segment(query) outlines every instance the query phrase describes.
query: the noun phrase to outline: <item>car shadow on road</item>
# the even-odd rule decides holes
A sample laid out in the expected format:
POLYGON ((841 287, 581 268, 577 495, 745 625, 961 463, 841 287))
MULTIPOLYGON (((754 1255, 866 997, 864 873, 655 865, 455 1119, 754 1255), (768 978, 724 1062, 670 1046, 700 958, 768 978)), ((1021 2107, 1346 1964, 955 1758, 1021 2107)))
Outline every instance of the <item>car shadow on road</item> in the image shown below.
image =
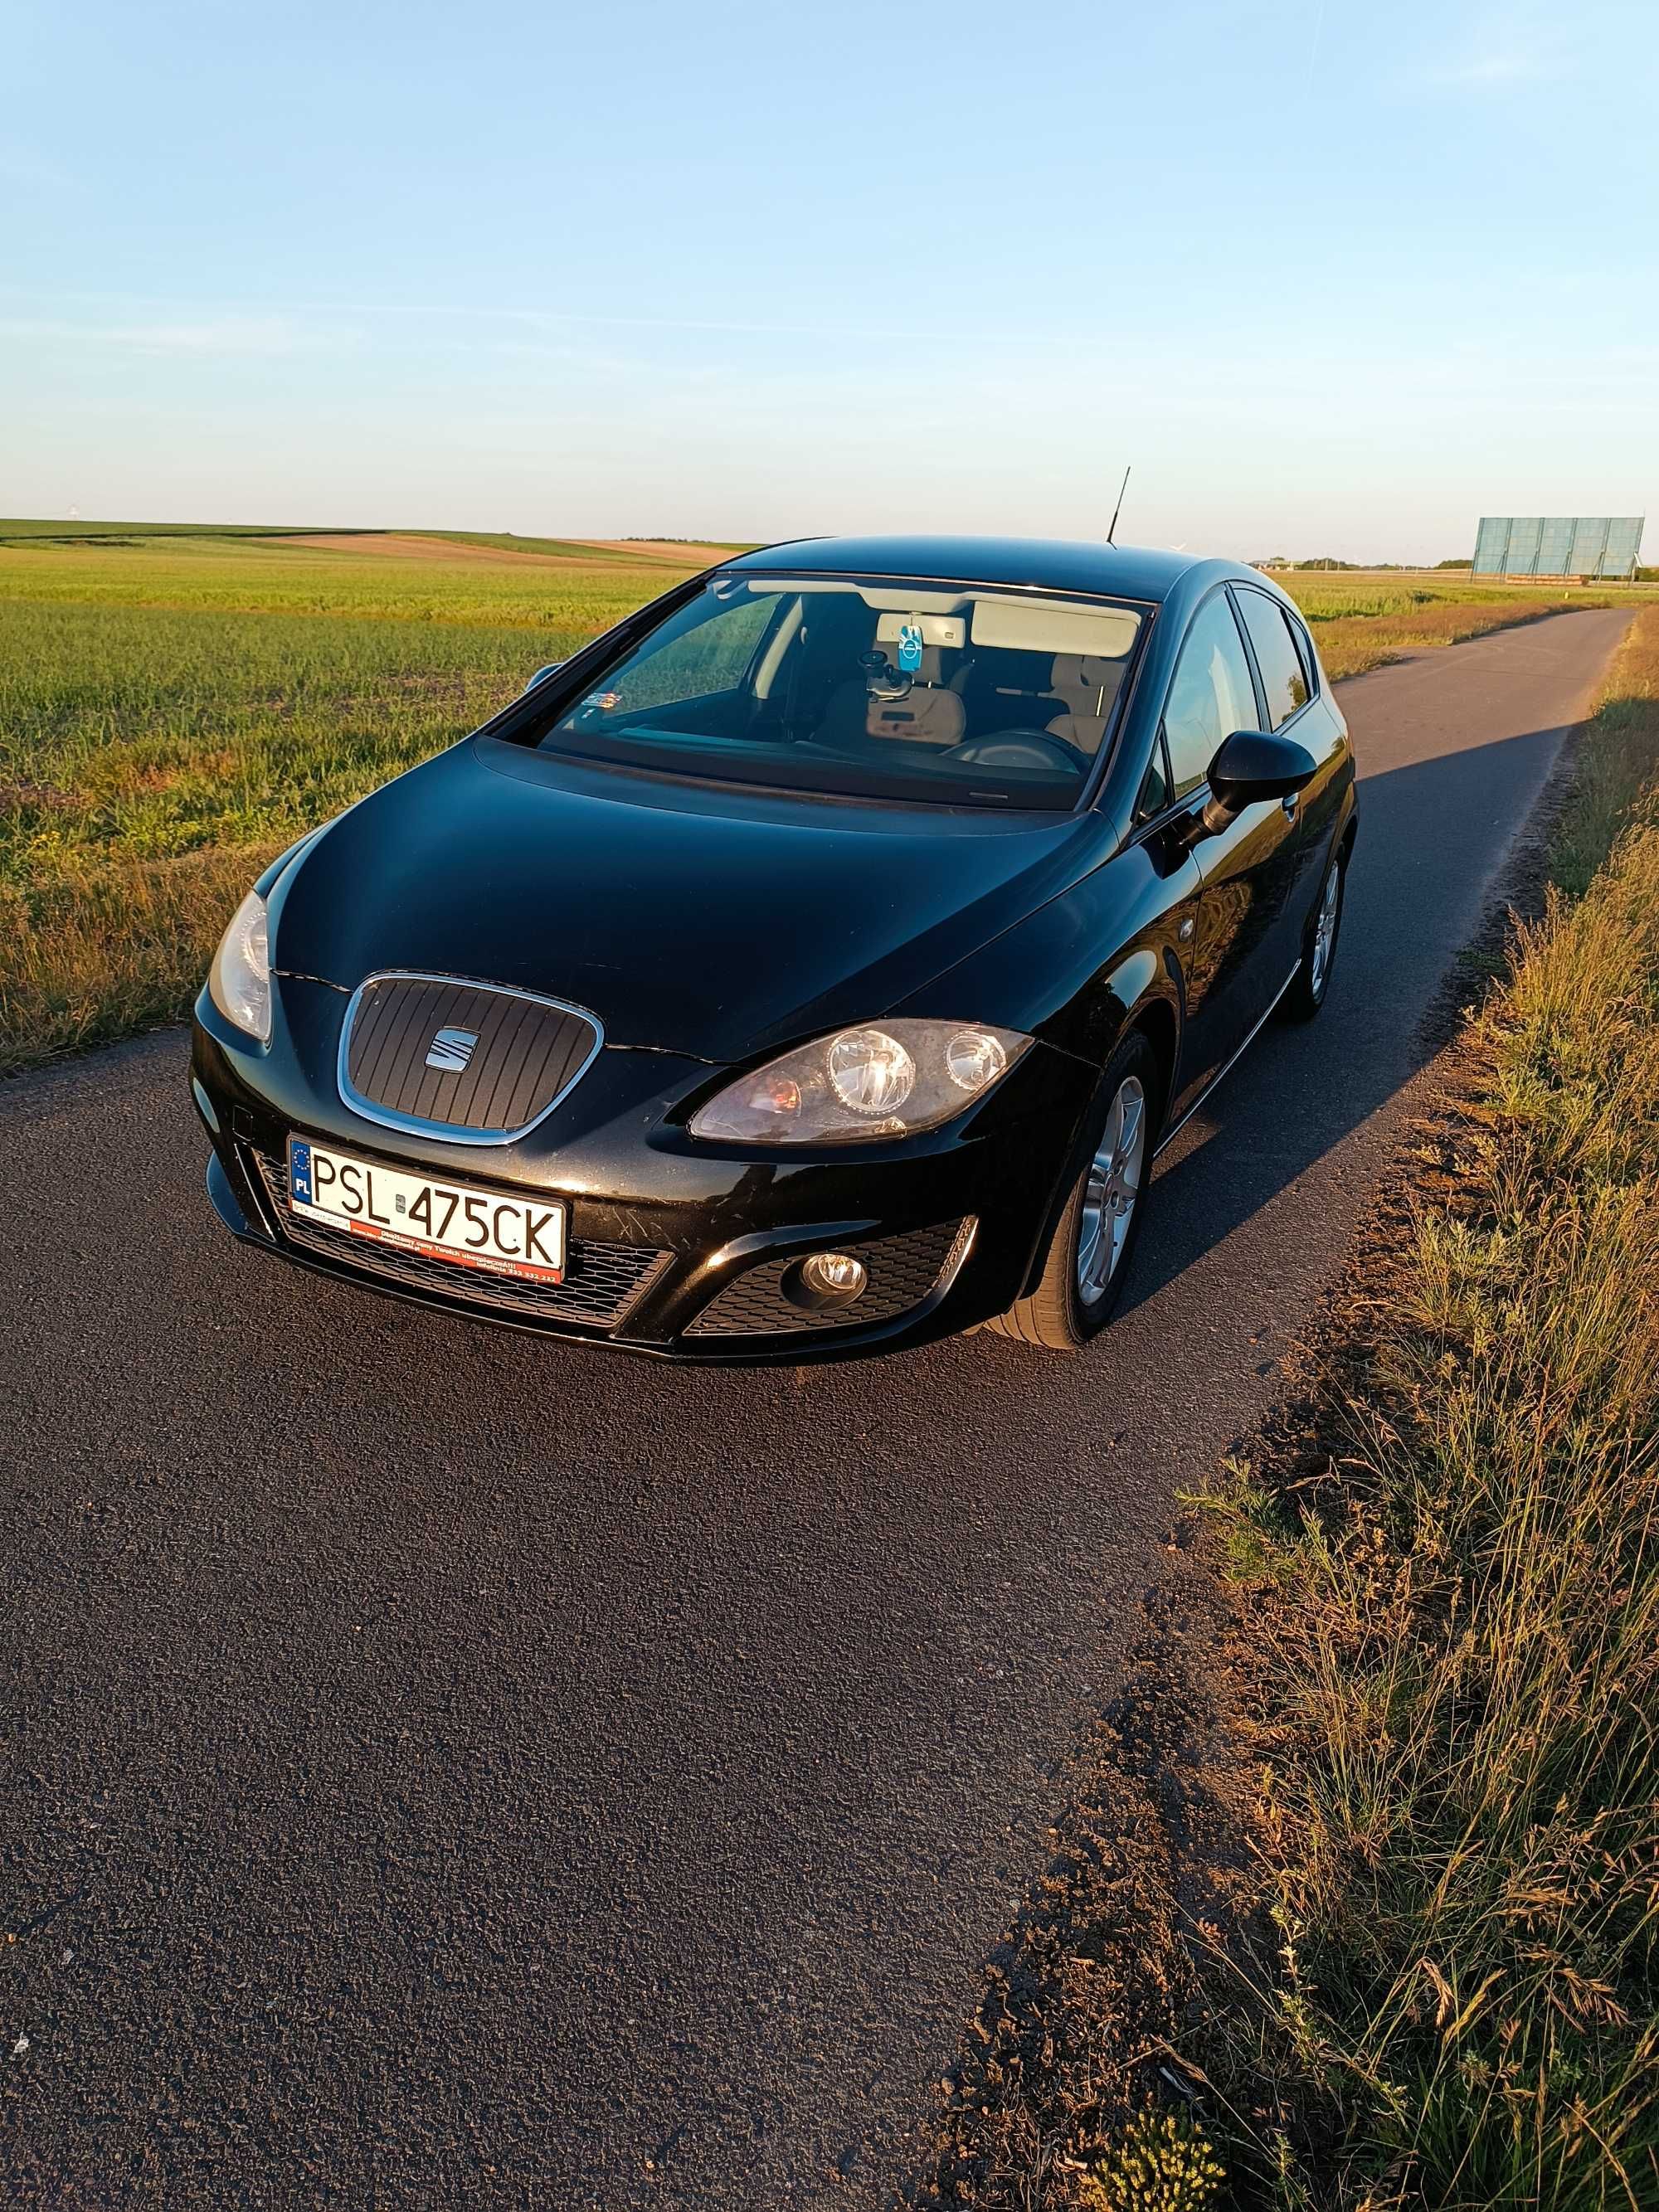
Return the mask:
POLYGON ((1548 727, 1369 777, 1361 783, 1359 836, 1347 885, 1340 940, 1328 1001, 1317 1019, 1303 1026, 1273 1017, 1212 1098, 1176 1139, 1156 1175, 1151 1208, 1121 1313, 1146 1304, 1277 1200, 1390 1103, 1455 1030, 1459 956, 1522 885, 1532 837, 1525 825, 1533 799, 1547 781, 1563 732, 1548 727), (1492 832, 1495 792, 1522 825, 1519 840, 1492 832))

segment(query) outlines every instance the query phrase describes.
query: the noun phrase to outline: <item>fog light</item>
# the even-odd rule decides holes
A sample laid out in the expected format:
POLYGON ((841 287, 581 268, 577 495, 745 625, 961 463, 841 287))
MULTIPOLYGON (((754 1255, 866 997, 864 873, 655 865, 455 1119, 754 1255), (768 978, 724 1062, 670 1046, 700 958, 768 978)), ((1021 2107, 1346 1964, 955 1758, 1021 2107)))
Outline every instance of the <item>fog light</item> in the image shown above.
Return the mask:
POLYGON ((806 1257, 788 1272, 783 1284, 785 1294, 795 1305, 810 1311, 848 1305, 860 1296, 867 1284, 867 1272, 863 1263, 849 1254, 821 1252, 806 1257))
POLYGON ((803 1279, 808 1287, 831 1297, 849 1299, 860 1294, 866 1282, 866 1269, 859 1260, 849 1255, 831 1253, 811 1255, 803 1263, 803 1279))

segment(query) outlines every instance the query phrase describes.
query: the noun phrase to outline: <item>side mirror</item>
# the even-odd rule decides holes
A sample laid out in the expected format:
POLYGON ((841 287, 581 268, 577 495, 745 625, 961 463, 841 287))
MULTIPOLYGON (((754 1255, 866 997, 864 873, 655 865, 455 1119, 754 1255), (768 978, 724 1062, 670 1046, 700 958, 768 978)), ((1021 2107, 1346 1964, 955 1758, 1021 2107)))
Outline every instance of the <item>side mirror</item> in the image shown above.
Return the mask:
POLYGON ((561 662, 544 665, 532 676, 525 688, 526 694, 532 690, 546 680, 558 672, 564 664, 561 662))
POLYGON ((1282 800, 1304 787, 1316 772, 1316 763, 1307 750, 1293 740, 1261 731, 1238 731, 1225 738, 1211 762, 1208 775, 1212 795, 1194 826, 1194 839, 1220 834, 1246 806, 1265 800, 1282 800))
POLYGON ((1208 773, 1212 793, 1233 814, 1247 806, 1261 800, 1280 800, 1304 788, 1317 771, 1313 757, 1296 741, 1260 731, 1238 731, 1226 738, 1213 757, 1208 773))

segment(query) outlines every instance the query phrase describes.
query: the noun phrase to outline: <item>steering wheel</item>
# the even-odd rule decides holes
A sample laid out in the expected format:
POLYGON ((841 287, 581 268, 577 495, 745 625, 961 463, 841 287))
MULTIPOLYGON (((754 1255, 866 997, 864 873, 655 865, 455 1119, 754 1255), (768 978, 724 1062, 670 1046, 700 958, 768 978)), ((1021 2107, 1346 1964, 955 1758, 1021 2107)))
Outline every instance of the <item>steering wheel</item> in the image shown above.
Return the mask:
POLYGON ((1086 769, 1087 762, 1078 749, 1048 732, 1030 728, 1018 727, 967 740, 946 750, 939 757, 975 766, 1048 769, 1061 767, 1069 773, 1086 769))

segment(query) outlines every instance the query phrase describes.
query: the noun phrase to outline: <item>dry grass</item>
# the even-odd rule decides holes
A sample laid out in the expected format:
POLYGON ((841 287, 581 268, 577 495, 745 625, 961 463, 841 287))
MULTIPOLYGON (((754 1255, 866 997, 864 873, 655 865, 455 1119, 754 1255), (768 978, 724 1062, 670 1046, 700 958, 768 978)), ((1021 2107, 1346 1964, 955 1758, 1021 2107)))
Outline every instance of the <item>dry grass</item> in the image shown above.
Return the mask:
POLYGON ((1080 1753, 1047 1867, 994 1961, 951 2075, 916 2204, 947 2212, 1170 2212, 1207 2203, 1261 2212, 1646 2212, 1659 2204, 1659 607, 1640 616, 1580 748, 1572 799, 1556 827, 1547 911, 1516 939, 1510 974, 1442 1066, 1445 1084, 1298 1378, 1299 1394, 1186 1526, 1119 1696, 1080 1753))
MULTIPOLYGON (((1315 633, 1322 665, 1333 682, 1359 674, 1413 653, 1449 645, 1498 629, 1533 622, 1562 611, 1563 599, 1541 597, 1510 598, 1495 603, 1431 602, 1400 613, 1352 614, 1316 621, 1315 633)), ((1611 605, 1608 597, 1575 594, 1571 604, 1577 607, 1611 605)))
POLYGON ((1537 582, 1521 585, 1436 573, 1290 571, 1278 573, 1274 580, 1292 597, 1314 628, 1323 665, 1334 681, 1358 675, 1408 654, 1442 647, 1573 608, 1644 605, 1653 594, 1639 586, 1595 586, 1537 582))
POLYGON ((3 881, 0 887, 0 1073, 55 1051, 103 1042, 173 1017, 195 997, 228 915, 278 846, 220 847, 158 862, 122 858, 85 875, 68 878, 32 899, 3 881))
POLYGON ((1271 2007, 1237 2014, 1209 2061, 1230 2110, 1224 2155, 1245 2201, 1327 2212, 1411 2206, 1596 2212, 1659 2204, 1659 798, 1634 794, 1659 772, 1659 610, 1642 616, 1583 746, 1584 775, 1562 831, 1559 871, 1572 884, 1618 839, 1577 902, 1557 890, 1470 1036, 1468 1089, 1436 1135, 1406 1244, 1321 1372, 1298 1455, 1239 1477, 1217 1505, 1243 1572, 1271 1731, 1262 1782, 1263 1887, 1281 1945, 1271 2007))

